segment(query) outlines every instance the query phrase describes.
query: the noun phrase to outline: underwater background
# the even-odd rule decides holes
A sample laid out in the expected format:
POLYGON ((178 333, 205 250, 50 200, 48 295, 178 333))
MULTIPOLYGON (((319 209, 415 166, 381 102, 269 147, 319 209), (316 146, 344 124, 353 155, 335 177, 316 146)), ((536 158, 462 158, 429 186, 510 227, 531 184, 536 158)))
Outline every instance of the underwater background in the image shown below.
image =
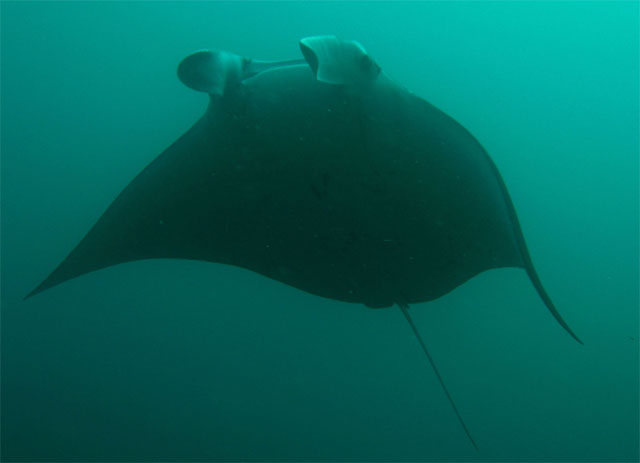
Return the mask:
POLYGON ((268 461, 298 460, 357 461, 638 461, 639 191, 638 2, 1 2, 1 460, 268 461), (381 310, 319 298, 239 268, 201 262, 158 260, 128 263, 85 275, 24 301, 23 297, 67 255, 129 181, 203 114, 208 98, 181 85, 175 74, 180 59, 198 48, 217 48, 260 59, 299 58, 298 39, 323 33, 360 41, 388 75, 457 119, 479 139, 498 166, 513 198, 537 271, 560 312, 586 345, 578 345, 552 318, 522 269, 501 269, 483 273, 439 300, 413 306, 412 314, 480 450, 473 450, 406 321, 397 308, 381 310))

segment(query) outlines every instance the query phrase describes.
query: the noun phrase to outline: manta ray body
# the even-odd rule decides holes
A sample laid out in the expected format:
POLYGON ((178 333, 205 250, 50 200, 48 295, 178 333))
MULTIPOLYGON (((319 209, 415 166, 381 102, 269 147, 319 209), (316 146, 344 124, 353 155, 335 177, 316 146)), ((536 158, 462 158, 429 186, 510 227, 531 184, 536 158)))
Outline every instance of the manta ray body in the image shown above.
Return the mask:
POLYGON ((149 164, 120 194, 68 256, 29 296, 83 274, 120 263, 153 258, 194 259, 243 267, 318 296, 380 308, 399 305, 435 369, 435 365, 409 314, 408 305, 440 298, 482 271, 504 267, 523 267, 550 312, 569 334, 579 341, 553 305, 534 269, 512 201, 498 170, 479 142, 454 119, 390 79, 359 43, 322 35, 299 41, 304 59, 274 62, 252 60, 222 51, 202 50, 189 55, 178 66, 178 76, 188 87, 209 94, 210 106, 194 126, 149 164))

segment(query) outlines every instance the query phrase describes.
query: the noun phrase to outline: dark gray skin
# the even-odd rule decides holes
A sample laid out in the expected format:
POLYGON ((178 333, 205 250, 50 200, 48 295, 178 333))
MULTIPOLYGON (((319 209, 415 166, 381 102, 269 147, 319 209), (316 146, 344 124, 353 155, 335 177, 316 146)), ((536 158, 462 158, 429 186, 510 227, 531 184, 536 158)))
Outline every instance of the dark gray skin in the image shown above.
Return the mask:
POLYGON ((441 297, 482 271, 503 267, 523 267, 552 315, 579 343, 544 290, 531 262, 511 199, 497 169, 478 141, 451 117, 389 80, 359 47, 321 36, 300 43, 309 65, 266 66, 270 69, 243 80, 234 72, 224 77, 207 74, 223 53, 198 52, 183 61, 181 77, 189 87, 210 92, 210 103, 206 113, 193 127, 145 168, 122 192, 67 258, 28 297, 87 272, 131 261, 156 258, 192 259, 241 266, 315 295, 380 308, 398 305, 415 333, 469 439, 476 446, 408 312, 408 305, 441 297), (351 46, 343 56, 356 56, 356 67, 346 59, 344 67, 322 69, 330 79, 355 76, 356 85, 336 85, 315 79, 324 58, 351 46), (206 65, 193 70, 190 63, 206 65), (316 49, 328 54, 313 55, 316 49))
POLYGON ((524 267, 545 302, 558 321, 575 337, 552 304, 535 273, 511 201, 497 169, 477 140, 452 118, 381 74, 372 82, 356 88, 319 83, 307 66, 289 66, 261 73, 239 85, 235 91, 220 98, 213 97, 206 113, 196 124, 147 167, 121 193, 88 234, 51 275, 32 291, 31 295, 85 273, 129 261, 156 258, 192 259, 238 265, 316 295, 378 308, 429 301, 442 296, 484 270, 502 267, 524 267))

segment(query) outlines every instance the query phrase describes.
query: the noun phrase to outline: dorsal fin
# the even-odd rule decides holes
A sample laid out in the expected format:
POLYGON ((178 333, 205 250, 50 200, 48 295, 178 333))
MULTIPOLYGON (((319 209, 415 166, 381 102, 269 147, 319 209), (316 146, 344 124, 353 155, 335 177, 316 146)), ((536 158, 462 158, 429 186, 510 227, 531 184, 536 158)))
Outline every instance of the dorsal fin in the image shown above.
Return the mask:
POLYGON ((302 52, 318 81, 336 85, 354 85, 375 80, 380 72, 380 68, 367 53, 363 46, 359 42, 341 40, 334 36, 317 36, 304 38, 299 43, 302 52))

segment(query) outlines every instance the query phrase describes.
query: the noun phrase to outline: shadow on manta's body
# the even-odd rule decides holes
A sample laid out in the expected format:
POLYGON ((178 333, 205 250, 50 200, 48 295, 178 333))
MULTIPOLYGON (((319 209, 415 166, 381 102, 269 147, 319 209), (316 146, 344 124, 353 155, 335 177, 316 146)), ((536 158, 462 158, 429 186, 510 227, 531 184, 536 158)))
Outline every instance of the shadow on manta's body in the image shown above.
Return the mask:
POLYGON ((498 267, 523 267, 543 301, 560 325, 581 344, 554 306, 535 271, 511 200, 498 170, 478 141, 454 119, 389 79, 359 43, 328 36, 302 38, 300 46, 304 59, 271 62, 247 59, 228 52, 201 50, 186 57, 178 66, 178 76, 186 86, 209 94, 210 102, 205 114, 194 126, 149 164, 120 194, 65 260, 26 297, 88 272, 131 261, 156 258, 192 259, 241 266, 315 295, 380 308, 398 305, 414 332, 470 441, 475 445, 409 313, 409 304, 438 299, 480 272, 498 267))

